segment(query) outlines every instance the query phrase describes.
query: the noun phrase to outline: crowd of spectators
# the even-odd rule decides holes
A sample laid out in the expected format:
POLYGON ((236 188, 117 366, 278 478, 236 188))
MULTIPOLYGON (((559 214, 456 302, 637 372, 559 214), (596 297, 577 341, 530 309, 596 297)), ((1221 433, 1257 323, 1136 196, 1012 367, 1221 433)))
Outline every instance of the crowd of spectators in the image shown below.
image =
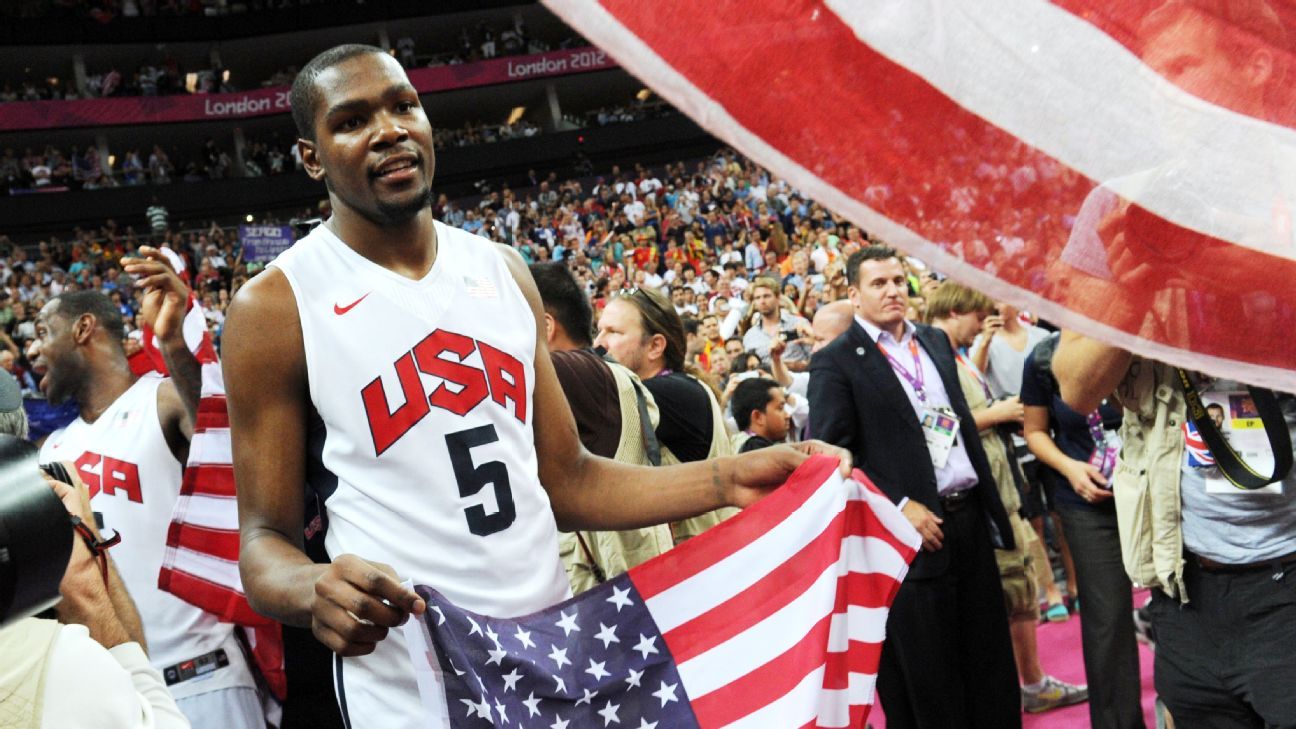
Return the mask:
POLYGON ((0 4, 0 17, 71 19, 91 19, 107 24, 116 18, 204 16, 212 17, 326 4, 362 4, 362 0, 61 0, 8 0, 0 4))

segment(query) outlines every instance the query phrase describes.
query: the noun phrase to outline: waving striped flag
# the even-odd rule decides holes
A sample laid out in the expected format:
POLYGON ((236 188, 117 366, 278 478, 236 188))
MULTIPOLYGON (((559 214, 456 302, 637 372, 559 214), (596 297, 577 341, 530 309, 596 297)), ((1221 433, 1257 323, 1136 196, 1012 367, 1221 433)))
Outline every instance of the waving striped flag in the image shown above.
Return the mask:
POLYGON ((861 727, 871 707, 887 612, 921 540, 900 511, 857 471, 852 481, 840 478, 835 459, 816 457, 799 468, 781 489, 746 511, 685 544, 571 600, 524 618, 500 619, 462 611, 429 586, 416 587, 430 605, 424 619, 405 627, 423 699, 431 715, 454 727, 508 726, 665 728, 688 727, 861 727))
MULTIPOLYGON (((239 534, 228 417, 221 365, 200 304, 191 297, 183 325, 184 340, 201 366, 202 380, 199 406, 180 492, 172 516, 157 587, 216 616, 219 620, 244 626, 253 657, 275 698, 284 699, 287 688, 280 624, 253 611, 243 590, 238 569, 239 534)), ((166 365, 150 328, 145 325, 141 344, 154 370, 167 374, 166 365)))
POLYGON ((1256 384, 1295 392, 1296 256, 1292 220, 1296 210, 1296 120, 1291 47, 1296 11, 1289 0, 1006 0, 987 3, 910 0, 654 0, 544 0, 549 7, 697 122, 832 210, 969 285, 1015 303, 1062 325, 1156 359, 1256 384))

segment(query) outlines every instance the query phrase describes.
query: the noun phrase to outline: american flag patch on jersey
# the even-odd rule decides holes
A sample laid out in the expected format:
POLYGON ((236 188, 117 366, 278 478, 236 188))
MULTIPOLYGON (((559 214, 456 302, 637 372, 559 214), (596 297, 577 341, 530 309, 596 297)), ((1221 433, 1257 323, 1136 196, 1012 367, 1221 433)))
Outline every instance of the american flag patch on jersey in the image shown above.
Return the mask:
POLYGON ((463 278, 467 295, 473 298, 498 298, 498 291, 494 283, 488 279, 465 276, 463 278))
POLYGON ((1188 455, 1188 466, 1195 468, 1204 468, 1213 466, 1217 463, 1192 421, 1186 421, 1183 425, 1185 440, 1185 448, 1188 455))

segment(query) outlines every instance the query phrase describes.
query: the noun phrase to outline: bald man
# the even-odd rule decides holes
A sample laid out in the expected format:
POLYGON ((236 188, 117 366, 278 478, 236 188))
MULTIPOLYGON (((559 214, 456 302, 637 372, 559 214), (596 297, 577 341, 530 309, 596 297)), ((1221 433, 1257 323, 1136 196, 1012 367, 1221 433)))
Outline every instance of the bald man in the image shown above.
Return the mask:
MULTIPOLYGON (((774 379, 788 391, 788 403, 792 405, 792 432, 801 435, 808 419, 808 386, 810 376, 808 372, 790 372, 783 363, 782 355, 786 345, 781 336, 771 343, 771 368, 774 379)), ((809 329, 812 342, 812 354, 830 343, 847 330, 853 319, 853 308, 849 300, 839 300, 820 307, 816 313, 809 329)))

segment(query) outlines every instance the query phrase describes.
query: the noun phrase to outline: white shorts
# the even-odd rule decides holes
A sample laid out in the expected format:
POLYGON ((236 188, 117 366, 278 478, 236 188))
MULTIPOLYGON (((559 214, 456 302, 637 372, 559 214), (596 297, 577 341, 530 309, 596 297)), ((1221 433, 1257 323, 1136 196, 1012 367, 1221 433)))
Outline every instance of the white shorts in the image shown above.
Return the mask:
POLYGON ((265 729, 266 725, 261 702, 255 689, 244 687, 231 687, 198 694, 176 701, 177 706, 188 719, 194 729, 265 729))
POLYGON ((365 656, 344 658, 334 655, 334 686, 345 725, 351 729, 447 729, 443 717, 430 717, 423 707, 402 629, 390 629, 386 638, 378 643, 374 652, 365 656))

